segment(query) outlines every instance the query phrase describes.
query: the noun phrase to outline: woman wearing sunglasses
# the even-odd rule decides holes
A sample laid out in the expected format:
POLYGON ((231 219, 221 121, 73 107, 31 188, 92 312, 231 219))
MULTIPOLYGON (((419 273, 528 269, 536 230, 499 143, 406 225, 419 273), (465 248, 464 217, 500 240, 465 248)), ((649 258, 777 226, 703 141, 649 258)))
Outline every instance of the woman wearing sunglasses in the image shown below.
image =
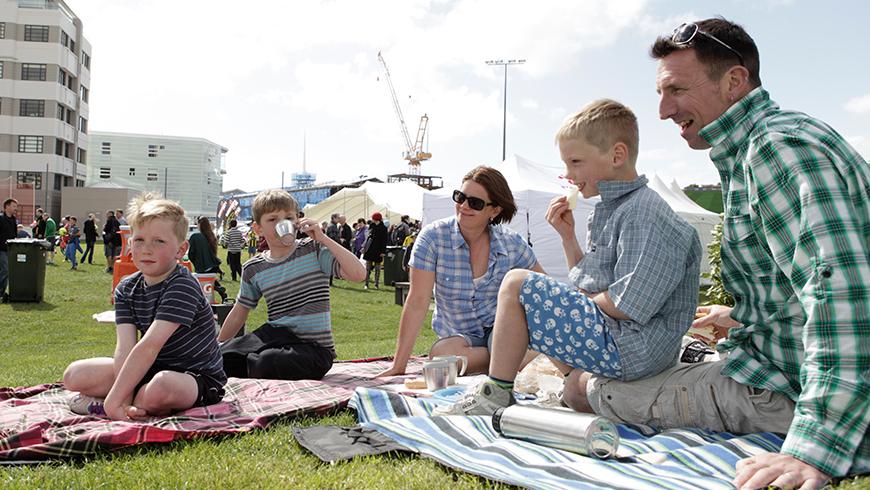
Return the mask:
POLYGON ((516 267, 543 272, 531 248, 520 235, 501 225, 511 220, 518 210, 506 180, 500 172, 490 167, 478 166, 464 176, 461 188, 453 191, 456 216, 436 221, 423 228, 415 241, 410 262, 410 290, 402 312, 393 366, 379 375, 386 376, 403 374, 426 315, 434 287, 436 303, 432 318, 432 326, 439 338, 430 350, 430 356, 445 355, 460 355, 468 358, 468 372, 486 372, 489 361, 489 347, 499 287, 506 273, 516 267))

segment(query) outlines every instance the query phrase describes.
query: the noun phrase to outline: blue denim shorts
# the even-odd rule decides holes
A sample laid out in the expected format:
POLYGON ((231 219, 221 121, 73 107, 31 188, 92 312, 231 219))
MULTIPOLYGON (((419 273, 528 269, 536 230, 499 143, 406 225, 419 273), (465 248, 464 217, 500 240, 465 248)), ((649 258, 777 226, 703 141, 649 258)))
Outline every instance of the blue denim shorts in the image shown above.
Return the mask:
POLYGON ((463 338, 470 347, 486 347, 490 352, 492 345, 492 328, 484 328, 482 337, 468 334, 455 334, 440 338, 433 343, 433 347, 444 339, 455 337, 463 338))
POLYGON ((623 375, 619 352, 606 322, 606 318, 594 302, 576 288, 539 273, 531 272, 522 285, 519 299, 524 309, 529 332, 529 348, 588 372, 607 377, 621 379, 623 375))
POLYGON ((461 335, 471 347, 485 347, 491 351, 492 343, 492 328, 484 328, 482 336, 475 336, 467 334, 461 334, 461 335))

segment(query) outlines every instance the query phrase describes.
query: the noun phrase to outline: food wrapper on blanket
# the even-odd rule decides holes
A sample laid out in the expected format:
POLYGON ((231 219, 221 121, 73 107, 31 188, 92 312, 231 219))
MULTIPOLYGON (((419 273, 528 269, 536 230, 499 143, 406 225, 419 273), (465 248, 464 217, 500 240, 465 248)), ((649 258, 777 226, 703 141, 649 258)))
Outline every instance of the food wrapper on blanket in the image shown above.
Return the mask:
POLYGON ((537 396, 536 404, 544 406, 561 406, 560 398, 564 382, 564 377, 557 367, 553 364, 547 356, 540 354, 517 375, 514 384, 514 391, 537 396))

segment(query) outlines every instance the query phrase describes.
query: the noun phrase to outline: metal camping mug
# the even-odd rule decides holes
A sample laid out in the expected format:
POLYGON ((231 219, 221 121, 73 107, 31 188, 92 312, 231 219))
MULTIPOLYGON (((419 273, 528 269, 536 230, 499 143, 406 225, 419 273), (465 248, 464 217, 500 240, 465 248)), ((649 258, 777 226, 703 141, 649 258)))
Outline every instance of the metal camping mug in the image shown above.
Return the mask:
POLYGON ((284 219, 277 223, 275 229, 277 236, 283 245, 288 246, 292 244, 295 240, 296 233, 295 231, 295 227, 292 221, 288 219, 284 219))
POLYGON ((466 356, 452 355, 443 355, 439 356, 436 356, 431 359, 436 360, 443 360, 447 362, 449 370, 448 382, 448 386, 456 384, 456 378, 465 374, 467 367, 468 361, 466 356), (461 369, 457 366, 461 360, 461 369))
POLYGON ((614 423, 608 419, 597 415, 576 412, 568 409, 551 409, 526 405, 513 405, 505 408, 500 408, 492 415, 492 424, 495 430, 505 437, 519 439, 584 455, 604 459, 615 455, 619 445, 619 435, 614 423))
POLYGON ((433 392, 448 387, 449 371, 449 366, 447 361, 441 360, 432 360, 423 363, 423 375, 428 390, 433 392))

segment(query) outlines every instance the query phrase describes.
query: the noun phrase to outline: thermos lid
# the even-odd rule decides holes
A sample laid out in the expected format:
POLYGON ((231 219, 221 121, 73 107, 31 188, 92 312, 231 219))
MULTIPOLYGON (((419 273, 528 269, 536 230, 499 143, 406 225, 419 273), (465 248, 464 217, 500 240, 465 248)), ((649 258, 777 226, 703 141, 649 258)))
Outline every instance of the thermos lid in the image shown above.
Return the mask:
POLYGON ((496 432, 501 433, 501 419, 505 408, 501 407, 494 412, 492 416, 492 426, 496 432))

